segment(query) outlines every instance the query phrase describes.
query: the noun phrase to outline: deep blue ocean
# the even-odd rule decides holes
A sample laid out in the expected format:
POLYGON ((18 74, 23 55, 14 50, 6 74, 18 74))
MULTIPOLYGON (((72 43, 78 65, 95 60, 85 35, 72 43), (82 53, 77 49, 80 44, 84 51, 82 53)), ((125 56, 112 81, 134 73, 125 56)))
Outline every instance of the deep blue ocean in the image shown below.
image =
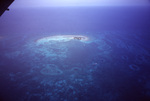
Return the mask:
POLYGON ((150 7, 136 7, 138 6, 130 7, 60 7, 38 8, 13 8, 3 14, 0 18, 0 101, 150 101, 150 7))

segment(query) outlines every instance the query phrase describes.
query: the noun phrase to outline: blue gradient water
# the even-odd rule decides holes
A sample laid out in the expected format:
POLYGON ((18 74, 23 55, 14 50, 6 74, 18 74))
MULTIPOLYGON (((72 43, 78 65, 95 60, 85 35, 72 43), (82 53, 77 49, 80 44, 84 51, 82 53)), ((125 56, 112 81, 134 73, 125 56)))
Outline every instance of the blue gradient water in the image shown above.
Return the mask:
POLYGON ((0 101, 150 101, 150 12, 149 7, 54 7, 50 8, 39 8, 17 9, 13 9, 9 12, 5 12, 3 16, 0 19, 0 101), (80 35, 88 37, 88 41, 77 40, 61 41, 61 39, 50 41, 44 37, 59 36, 63 36, 65 35, 80 35), (38 41, 43 39, 45 42, 38 41))

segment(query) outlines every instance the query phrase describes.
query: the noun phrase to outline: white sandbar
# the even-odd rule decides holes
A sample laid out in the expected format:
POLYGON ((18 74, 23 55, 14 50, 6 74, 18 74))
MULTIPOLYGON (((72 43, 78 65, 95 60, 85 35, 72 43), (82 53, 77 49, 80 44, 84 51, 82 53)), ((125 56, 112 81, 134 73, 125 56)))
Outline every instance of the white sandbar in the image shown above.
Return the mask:
POLYGON ((88 37, 80 35, 58 35, 54 36, 44 37, 37 40, 36 43, 40 44, 49 42, 54 41, 61 42, 65 42, 73 40, 77 40, 82 42, 87 41, 88 41, 88 37))

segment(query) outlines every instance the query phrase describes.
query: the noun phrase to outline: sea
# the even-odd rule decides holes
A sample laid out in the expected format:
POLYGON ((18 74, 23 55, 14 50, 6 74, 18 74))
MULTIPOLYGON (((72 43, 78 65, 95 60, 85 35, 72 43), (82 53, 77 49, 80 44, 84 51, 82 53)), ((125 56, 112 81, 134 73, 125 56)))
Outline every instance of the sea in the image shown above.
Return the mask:
POLYGON ((74 7, 47 7, 13 8, 3 14, 0 18, 0 101, 150 101, 150 6, 104 6, 82 7, 78 6, 74 7))

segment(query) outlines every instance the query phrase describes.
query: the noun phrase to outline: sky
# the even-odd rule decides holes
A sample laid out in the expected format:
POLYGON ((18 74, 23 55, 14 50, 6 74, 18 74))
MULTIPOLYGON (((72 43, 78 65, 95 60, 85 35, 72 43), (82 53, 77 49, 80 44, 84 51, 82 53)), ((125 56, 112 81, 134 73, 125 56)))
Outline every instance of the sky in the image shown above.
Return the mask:
POLYGON ((150 0, 15 0, 13 4, 10 6, 15 7, 44 7, 59 6, 125 6, 123 5, 127 6, 129 5, 130 6, 138 5, 145 6, 150 5, 150 0))

